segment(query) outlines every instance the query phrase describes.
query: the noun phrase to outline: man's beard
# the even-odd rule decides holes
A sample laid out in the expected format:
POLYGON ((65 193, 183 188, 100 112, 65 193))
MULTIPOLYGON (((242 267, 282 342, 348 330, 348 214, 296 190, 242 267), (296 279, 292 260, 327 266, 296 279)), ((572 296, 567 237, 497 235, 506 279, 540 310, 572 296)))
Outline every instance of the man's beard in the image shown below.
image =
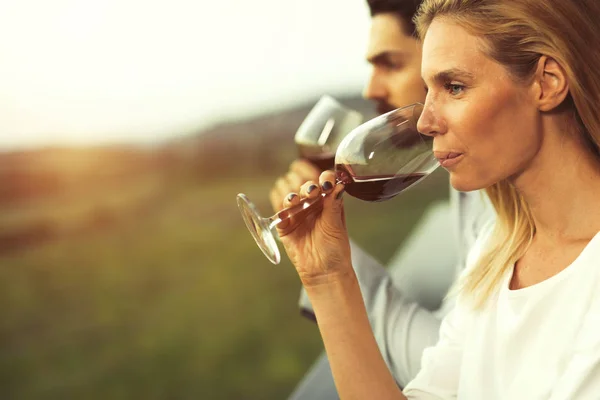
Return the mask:
POLYGON ((395 109, 398 108, 390 104, 385 101, 377 101, 376 108, 377 113, 381 115, 382 114, 386 113, 395 109))

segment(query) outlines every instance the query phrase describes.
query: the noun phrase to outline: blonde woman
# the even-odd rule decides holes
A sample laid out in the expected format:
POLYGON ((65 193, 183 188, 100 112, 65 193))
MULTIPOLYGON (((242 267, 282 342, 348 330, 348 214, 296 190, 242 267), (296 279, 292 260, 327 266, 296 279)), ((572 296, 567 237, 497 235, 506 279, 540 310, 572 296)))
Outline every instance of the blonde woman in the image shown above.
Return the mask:
POLYGON ((469 266, 456 288, 457 306, 443 321, 438 344, 424 352, 421 372, 401 393, 385 364, 374 340, 352 265, 343 214, 343 185, 323 185, 335 180, 331 171, 320 174, 321 189, 308 192, 313 182, 304 183, 299 196, 289 196, 283 206, 288 206, 328 188, 321 214, 280 227, 280 236, 312 303, 341 399, 555 399, 600 399, 600 78, 600 1, 590 0, 425 0, 415 20, 423 46, 422 76, 428 91, 418 129, 434 138, 434 148, 455 189, 468 191, 485 188, 498 214, 497 222, 484 232, 470 254, 469 266))

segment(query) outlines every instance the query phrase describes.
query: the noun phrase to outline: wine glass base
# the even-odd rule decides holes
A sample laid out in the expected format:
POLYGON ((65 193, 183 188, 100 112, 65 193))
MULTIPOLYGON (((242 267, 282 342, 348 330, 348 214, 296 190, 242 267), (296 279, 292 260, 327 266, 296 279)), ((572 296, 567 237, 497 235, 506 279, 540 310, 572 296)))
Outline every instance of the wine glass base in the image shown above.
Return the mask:
POLYGON ((237 203, 245 223, 256 243, 267 258, 274 264, 279 264, 281 260, 281 256, 273 233, 270 229, 268 220, 260 216, 256 208, 246 195, 240 193, 237 196, 237 203))

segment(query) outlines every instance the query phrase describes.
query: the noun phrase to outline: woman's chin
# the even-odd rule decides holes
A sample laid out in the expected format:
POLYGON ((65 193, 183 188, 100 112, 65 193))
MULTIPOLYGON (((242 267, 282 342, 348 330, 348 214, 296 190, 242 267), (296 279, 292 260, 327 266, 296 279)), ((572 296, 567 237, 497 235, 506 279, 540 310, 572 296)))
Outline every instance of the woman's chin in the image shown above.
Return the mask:
POLYGON ((490 185, 483 185, 478 182, 474 179, 470 179, 466 177, 457 175, 456 173, 450 173, 450 184, 454 189, 462 192, 466 192, 478 190, 486 187, 490 185))

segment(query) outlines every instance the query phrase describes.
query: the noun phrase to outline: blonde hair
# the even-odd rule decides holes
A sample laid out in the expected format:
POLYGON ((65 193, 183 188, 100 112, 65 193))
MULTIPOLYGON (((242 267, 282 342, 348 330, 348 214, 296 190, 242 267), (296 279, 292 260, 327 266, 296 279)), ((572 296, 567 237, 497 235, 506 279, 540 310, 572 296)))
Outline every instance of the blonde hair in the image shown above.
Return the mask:
MULTIPOLYGON (((600 34, 597 28, 597 22, 600 18, 600 0, 424 0, 414 19, 419 37, 424 38, 427 30, 435 18, 444 18, 457 24, 472 34, 483 39, 483 51, 492 59, 505 66, 511 77, 518 82, 527 82, 532 79, 541 56, 545 55, 557 61, 565 71, 569 85, 569 94, 564 105, 569 110, 575 126, 574 133, 582 136, 591 152, 600 158, 600 113, 596 111, 600 102, 600 34)), ((459 291, 473 299, 476 308, 483 306, 497 287, 500 280, 507 270, 525 253, 533 238, 536 228, 529 206, 516 189, 507 181, 500 181, 485 190, 497 213, 497 220, 493 232, 479 261, 453 288, 452 293, 459 291)))

